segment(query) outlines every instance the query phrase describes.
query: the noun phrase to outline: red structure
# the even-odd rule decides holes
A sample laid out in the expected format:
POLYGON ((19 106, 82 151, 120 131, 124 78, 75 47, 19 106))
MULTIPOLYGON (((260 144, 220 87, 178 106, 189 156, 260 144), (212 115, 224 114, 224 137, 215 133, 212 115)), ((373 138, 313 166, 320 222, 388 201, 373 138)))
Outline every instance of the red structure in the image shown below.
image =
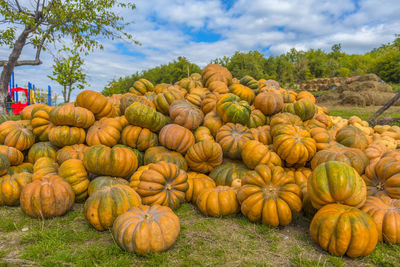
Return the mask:
POLYGON ((11 96, 14 101, 19 101, 15 103, 11 103, 10 106, 11 109, 13 114, 18 115, 20 114, 24 107, 28 106, 28 101, 29 97, 28 93, 28 89, 20 87, 15 87, 17 88, 12 88, 10 89, 11 93, 11 96), (25 96, 25 98, 23 101, 25 102, 21 102, 21 98, 22 99, 24 98, 20 96, 26 95, 25 96))

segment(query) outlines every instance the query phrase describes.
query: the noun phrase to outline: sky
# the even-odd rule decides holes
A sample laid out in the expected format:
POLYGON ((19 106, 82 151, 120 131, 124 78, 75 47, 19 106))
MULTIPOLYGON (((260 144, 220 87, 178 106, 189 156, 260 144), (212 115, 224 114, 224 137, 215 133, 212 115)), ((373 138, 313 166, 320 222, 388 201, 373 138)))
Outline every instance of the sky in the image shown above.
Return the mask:
MULTIPOLYGON (((101 91, 110 80, 170 62, 180 56, 184 56, 201 67, 205 66, 214 58, 233 55, 237 51, 245 52, 256 49, 267 56, 283 54, 293 48, 303 50, 320 48, 329 52, 333 44, 340 43, 344 52, 359 54, 394 40, 394 34, 400 33, 400 0, 394 0, 281 0, 137 0, 135 11, 117 10, 127 21, 135 21, 125 29, 142 45, 139 46, 123 40, 103 40, 104 50, 98 50, 86 57, 84 69, 88 77, 87 89, 101 91)), ((42 57, 43 64, 39 66, 18 66, 15 71, 16 84, 25 86, 29 81, 41 88, 47 88, 48 84, 61 97, 61 87, 55 82, 50 80, 46 75, 51 75, 53 60, 51 55, 45 52, 42 57)), ((34 59, 34 51, 29 47, 25 47, 20 59, 34 59)), ((7 59, 11 49, 0 45, 0 59, 7 59)), ((73 91, 73 100, 80 91, 73 91)))

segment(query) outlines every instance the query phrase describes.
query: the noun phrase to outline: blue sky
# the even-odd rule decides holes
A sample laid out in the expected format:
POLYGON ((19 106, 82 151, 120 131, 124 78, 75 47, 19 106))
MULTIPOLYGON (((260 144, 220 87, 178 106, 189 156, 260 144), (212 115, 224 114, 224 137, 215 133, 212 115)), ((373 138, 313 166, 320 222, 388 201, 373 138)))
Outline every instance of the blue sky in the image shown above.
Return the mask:
MULTIPOLYGON (((278 55, 294 48, 299 49, 320 48, 328 51, 334 43, 341 43, 343 50, 349 53, 363 53, 373 48, 394 40, 394 34, 400 33, 400 0, 338 0, 334 1, 312 0, 246 0, 140 0, 134 1, 137 7, 134 11, 118 10, 124 17, 135 22, 127 28, 142 45, 138 46, 122 41, 103 41, 104 50, 95 52, 86 58, 85 70, 88 76, 88 89, 101 91, 110 79, 127 75, 165 63, 182 56, 203 67, 216 57, 230 56, 236 51, 260 50, 267 55, 278 55)), ((44 65, 32 67, 20 67, 16 69, 16 79, 19 84, 25 84, 30 80, 43 89, 49 84, 60 94, 59 86, 46 77, 51 73, 52 58, 46 52, 42 58, 44 65)), ((34 51, 26 47, 21 58, 28 59, 33 57, 34 51)), ((6 59, 10 50, 6 47, 0 47, 0 59, 6 59)), ((80 91, 72 93, 74 97, 80 91)))

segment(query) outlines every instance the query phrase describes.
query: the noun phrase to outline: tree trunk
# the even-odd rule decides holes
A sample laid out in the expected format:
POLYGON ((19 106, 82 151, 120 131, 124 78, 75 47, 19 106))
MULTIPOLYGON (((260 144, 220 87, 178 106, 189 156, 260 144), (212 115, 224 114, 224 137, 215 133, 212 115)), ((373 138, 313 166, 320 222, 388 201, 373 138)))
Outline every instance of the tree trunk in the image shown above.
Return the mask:
POLYGON ((68 90, 68 100, 67 98, 68 102, 70 102, 70 97, 72 89, 72 84, 70 84, 68 90))
POLYGON ((25 45, 28 37, 31 31, 27 25, 16 41, 6 64, 4 64, 0 79, 0 114, 5 114, 6 100, 7 93, 9 81, 14 70, 15 64, 20 56, 25 45))
POLYGON ((385 111, 389 108, 396 102, 400 99, 400 92, 399 92, 390 100, 382 107, 377 111, 376 111, 374 115, 370 117, 370 118, 368 121, 371 126, 374 126, 376 123, 376 119, 385 111))
POLYGON ((64 88, 62 92, 64 100, 64 103, 68 103, 67 100, 67 88, 65 84, 64 87, 64 88))

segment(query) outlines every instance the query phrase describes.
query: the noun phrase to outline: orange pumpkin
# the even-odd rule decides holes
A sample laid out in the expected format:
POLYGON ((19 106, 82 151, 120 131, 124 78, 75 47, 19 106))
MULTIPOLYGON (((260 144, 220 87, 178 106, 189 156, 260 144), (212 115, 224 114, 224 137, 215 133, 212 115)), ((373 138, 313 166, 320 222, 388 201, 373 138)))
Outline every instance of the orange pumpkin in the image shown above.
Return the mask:
POLYGON ((34 104, 27 106, 21 111, 20 116, 22 120, 31 120, 32 118, 32 111, 39 108, 40 109, 47 106, 47 105, 40 103, 36 104, 34 104))
POLYGON ((0 154, 2 154, 7 157, 9 161, 11 166, 19 165, 23 162, 24 158, 24 156, 21 151, 13 147, 6 146, 4 145, 0 145, 0 154))
POLYGON ((33 173, 32 180, 38 180, 47 175, 52 174, 57 174, 59 166, 54 160, 53 158, 45 157, 40 157, 42 158, 37 159, 34 165, 33 166, 33 173))
POLYGON ((203 126, 207 127, 210 131, 214 137, 215 137, 219 129, 223 126, 223 122, 216 112, 217 111, 214 111, 207 113, 205 117, 204 116, 203 126))
POLYGON ((217 166, 221 164, 223 160, 223 152, 221 146, 217 143, 213 141, 202 141, 195 144, 190 147, 187 152, 185 158, 191 170, 203 173, 207 173, 213 170, 217 166))
POLYGON ((282 128, 282 127, 286 127, 288 125, 295 126, 300 128, 304 128, 304 125, 301 119, 296 115, 289 113, 281 113, 274 115, 271 119, 270 124, 269 124, 271 128, 271 135, 274 136, 276 132, 282 128))
POLYGON ((367 156, 371 163, 373 163, 377 162, 384 153, 388 152, 388 147, 381 143, 371 143, 364 151, 365 155, 367 156))
POLYGON ((85 200, 88 195, 88 187, 90 182, 88 178, 88 175, 84 166, 82 160, 76 159, 69 159, 61 164, 58 170, 58 174, 66 181, 70 184, 75 195, 75 201, 79 202, 85 200))
POLYGON ((195 139, 193 133, 189 130, 179 125, 175 124, 168 124, 162 128, 159 134, 159 143, 169 149, 174 150, 180 153, 185 153, 189 148, 191 146, 195 143, 195 139))
POLYGON ((196 202, 201 191, 207 188, 212 188, 216 187, 216 185, 213 179, 206 175, 201 173, 191 172, 188 173, 188 180, 187 180, 189 187, 188 185, 188 189, 186 192, 185 200, 188 202, 196 203, 196 202))
POLYGON ((49 132, 54 126, 54 124, 50 122, 50 114, 49 114, 52 109, 52 107, 46 106, 41 109, 33 113, 32 118, 31 125, 32 123, 32 131, 35 136, 37 136, 40 141, 48 141, 48 136, 49 132))
POLYGON ((342 128, 336 133, 336 141, 345 146, 354 148, 358 148, 362 150, 364 150, 369 144, 369 142, 366 136, 359 128, 352 126, 346 126, 342 128))
POLYGON ((61 147, 73 145, 78 144, 83 144, 85 141, 86 134, 84 129, 82 128, 73 127, 65 126, 57 126, 53 128, 52 128, 49 133, 49 139, 50 143, 56 146, 61 147))
POLYGON ((268 146, 265 145, 258 141, 254 140, 250 140, 243 145, 241 155, 243 161, 249 169, 255 169, 257 165, 264 164, 271 168, 275 166, 282 166, 282 162, 278 155, 274 152, 269 150, 268 146))
POLYGON ((225 156, 231 159, 240 159, 243 145, 248 141, 254 139, 254 138, 251 132, 247 127, 240 124, 227 123, 219 129, 216 135, 216 140, 221 146, 225 156))
POLYGON ((120 104, 120 108, 121 114, 125 114, 126 109, 134 102, 138 102, 143 104, 154 109, 155 109, 155 106, 152 101, 143 96, 139 96, 131 93, 126 93, 121 97, 120 104))
POLYGON ((196 143, 198 142, 205 141, 215 141, 213 136, 212 136, 211 132, 208 128, 204 126, 201 126, 197 128, 194 134, 196 143))
POLYGON ((272 138, 270 130, 270 126, 266 125, 264 126, 260 126, 256 128, 250 128, 250 130, 254 138, 254 140, 258 141, 264 144, 264 145, 268 145, 272 144, 272 138))
POLYGON ((144 164, 146 165, 152 163, 156 163, 162 161, 172 163, 176 165, 180 168, 185 171, 187 171, 188 167, 187 163, 184 157, 180 153, 173 151, 171 151, 162 146, 155 146, 157 147, 152 147, 146 150, 144 157, 144 164))
POLYGON ((150 164, 148 169, 143 171, 142 175, 140 177, 140 182, 136 191, 137 191, 142 198, 143 204, 148 205, 152 205, 157 204, 175 209, 179 208, 180 204, 184 202, 185 198, 185 194, 188 188, 187 177, 187 173, 174 164, 162 161, 154 164, 150 164))
POLYGON ((16 174, 8 175, 8 174, 0 177, 0 206, 6 205, 7 206, 18 206, 20 202, 20 196, 21 192, 26 185, 32 182, 32 174, 27 172, 22 172, 16 174))
POLYGON ((32 131, 32 128, 30 124, 24 123, 24 121, 5 121, 0 126, 0 143, 9 146, 14 147, 19 150, 22 151, 29 149, 33 145, 35 141, 35 137, 32 131))
POLYGON ((158 144, 158 139, 157 134, 153 133, 149 129, 136 126, 129 125, 123 129, 121 136, 121 140, 122 144, 127 145, 133 148, 136 148, 141 151, 144 151, 151 147, 157 146, 158 144))
POLYGON ((154 98, 153 102, 156 107, 157 111, 158 111, 166 115, 168 115, 170 106, 175 100, 182 99, 184 98, 184 94, 179 90, 174 88, 171 88, 170 90, 157 94, 154 98))
POLYGON ((204 115, 202 111, 197 107, 189 103, 184 100, 175 100, 170 106, 169 111, 170 117, 174 123, 182 126, 190 130, 194 130, 199 127, 203 121, 204 115))
POLYGON ((89 146, 99 145, 100 144, 105 145, 111 147, 115 145, 119 142, 121 134, 122 129, 122 125, 117 119, 111 118, 103 118, 94 123, 88 130, 86 137, 86 141, 89 146))
POLYGON ((254 106, 262 112, 266 116, 275 114, 281 111, 284 105, 282 96, 279 94, 271 92, 264 92, 257 95, 254 101, 254 106))
POLYGON ((232 84, 229 88, 230 92, 240 97, 241 99, 246 101, 250 104, 252 104, 255 98, 255 93, 248 87, 241 84, 232 84))
POLYGON ((85 108, 89 110, 94 114, 96 119, 100 119, 104 117, 111 117, 115 115, 114 110, 111 103, 109 102, 108 102, 107 98, 100 93, 95 91, 89 90, 84 90, 78 94, 75 103, 76 106, 85 108))
POLYGON ((241 209, 236 196, 237 194, 237 188, 226 186, 216 186, 218 187, 205 188, 200 192, 196 201, 196 204, 200 211, 202 213, 207 216, 219 217, 237 213, 241 209))
POLYGON ((87 191, 88 196, 92 195, 93 193, 94 192, 99 189, 106 186, 110 186, 116 184, 120 184, 129 185, 129 182, 126 180, 122 178, 117 177, 105 176, 99 176, 97 177, 91 181, 90 181, 87 191))
POLYGON ((339 147, 345 147, 335 141, 335 134, 333 131, 318 127, 317 128, 313 128, 309 130, 311 136, 316 142, 316 146, 318 151, 330 148, 339 147))
POLYGON ((377 226, 378 236, 378 240, 382 242, 384 241, 390 243, 395 244, 400 243, 400 229, 398 226, 400 222, 400 200, 396 199, 392 199, 384 194, 379 196, 369 196, 361 210, 369 214, 374 220, 377 226))
POLYGON ((77 145, 67 146, 66 146, 58 150, 56 154, 56 157, 58 164, 62 164, 65 161, 69 159, 78 159, 83 160, 84 156, 84 154, 88 148, 89 147, 83 144, 75 144, 77 145))
POLYGON ((221 66, 217 64, 208 64, 202 71, 201 76, 202 82, 205 87, 209 87, 211 82, 216 81, 220 81, 224 83, 228 86, 232 83, 232 75, 227 68, 221 66))
POLYGON ((216 93, 222 94, 229 93, 229 89, 226 83, 225 82, 216 80, 216 81, 211 81, 207 87, 211 92, 216 93))
POLYGON ((151 82, 147 80, 142 78, 134 82, 133 87, 132 87, 128 90, 132 93, 139 95, 143 95, 148 92, 154 91, 154 86, 151 82))
POLYGON ((71 187, 64 179, 56 175, 48 175, 25 186, 21 192, 20 203, 22 210, 29 216, 37 218, 50 218, 63 215, 71 209, 74 203, 75 196, 71 187), (41 203, 41 205, 37 205, 37 203, 41 203))
POLYGON ((118 216, 113 225, 112 231, 115 242, 123 249, 130 252, 134 252, 140 255, 157 252, 167 251, 176 241, 180 231, 180 223, 179 219, 170 208, 157 205, 151 206, 144 206, 144 205, 128 209, 129 210, 118 216))
POLYGON ((352 258, 369 255, 374 249, 378 240, 378 233, 376 225, 373 219, 366 213, 356 208, 339 204, 331 204, 323 207, 316 213, 310 225, 310 234, 315 243, 321 246, 321 248, 336 256, 342 256, 345 254, 352 258))
POLYGON ((272 169, 265 165, 258 165, 254 171, 248 172, 242 180, 242 186, 238 192, 238 199, 241 204, 241 211, 251 222, 260 222, 275 227, 280 225, 284 226, 289 224, 296 215, 300 212, 302 207, 301 190, 299 186, 294 183, 293 176, 287 175, 281 167, 273 167, 272 169))
POLYGON ((266 118, 263 113, 259 110, 258 109, 254 109, 252 105, 252 109, 249 120, 247 124, 248 127, 250 128, 254 128, 265 125, 266 119, 266 118))
POLYGON ((306 99, 310 101, 315 104, 316 103, 316 99, 310 92, 306 91, 302 91, 298 93, 296 99, 298 101, 304 99, 306 99))
POLYGON ((138 186, 140 182, 140 177, 145 170, 149 169, 150 164, 139 167, 130 178, 129 181, 129 186, 135 190, 137 190, 138 186))
POLYGON ((207 93, 201 103, 201 110, 206 114, 212 111, 215 111, 216 109, 216 104, 219 98, 219 94, 217 93, 207 93))
POLYGON ((71 103, 56 107, 51 110, 49 114, 51 123, 57 126, 69 126, 81 128, 89 128, 95 122, 95 118, 92 112, 85 108, 80 107, 76 107, 71 103))

